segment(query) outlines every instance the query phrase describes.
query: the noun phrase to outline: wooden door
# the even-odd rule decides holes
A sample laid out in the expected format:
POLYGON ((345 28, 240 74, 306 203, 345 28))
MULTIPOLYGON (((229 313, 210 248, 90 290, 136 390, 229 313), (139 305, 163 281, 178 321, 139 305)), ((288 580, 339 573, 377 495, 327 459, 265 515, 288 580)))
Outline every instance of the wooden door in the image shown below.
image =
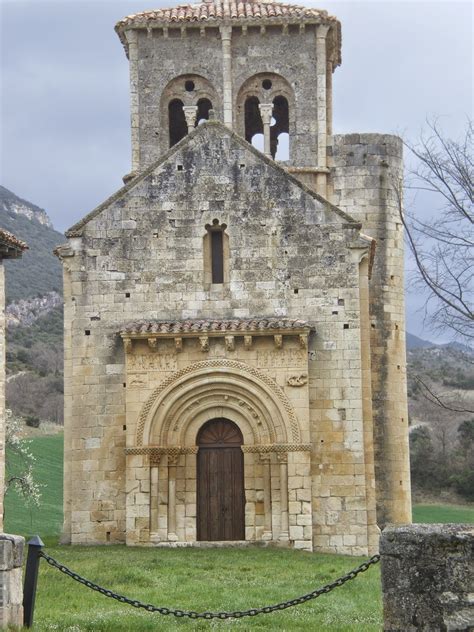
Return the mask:
POLYGON ((235 423, 225 419, 213 419, 202 426, 197 437, 198 452, 197 467, 197 539, 201 541, 245 540, 244 508, 244 485, 243 454, 241 448, 243 441, 242 435, 235 423))

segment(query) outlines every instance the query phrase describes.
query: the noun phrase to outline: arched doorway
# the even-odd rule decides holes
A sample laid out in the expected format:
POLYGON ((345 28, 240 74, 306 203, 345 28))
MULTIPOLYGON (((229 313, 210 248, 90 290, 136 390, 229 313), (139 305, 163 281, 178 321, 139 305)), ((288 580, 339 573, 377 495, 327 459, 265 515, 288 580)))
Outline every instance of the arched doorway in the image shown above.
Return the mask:
POLYGON ((245 505, 243 455, 241 448, 243 441, 242 433, 236 424, 224 418, 217 418, 206 422, 198 432, 196 444, 199 446, 197 462, 197 539, 201 541, 245 540, 245 531, 244 507, 245 505))

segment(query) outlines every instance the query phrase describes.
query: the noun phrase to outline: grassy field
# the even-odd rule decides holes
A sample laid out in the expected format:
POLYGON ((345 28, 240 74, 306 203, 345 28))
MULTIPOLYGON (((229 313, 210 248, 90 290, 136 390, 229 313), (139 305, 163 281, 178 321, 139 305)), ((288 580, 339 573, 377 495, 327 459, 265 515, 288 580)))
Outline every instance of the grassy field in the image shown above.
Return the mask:
MULTIPOLYGON (((342 556, 331 556, 273 549, 132 549, 118 546, 100 547, 62 547, 57 545, 62 519, 62 435, 33 438, 31 448, 37 459, 37 479, 44 484, 42 506, 32 511, 23 509, 18 498, 13 495, 7 498, 5 530, 27 536, 38 533, 46 543, 48 553, 84 576, 113 590, 152 604, 196 610, 244 609, 270 604, 308 592, 356 567, 361 560, 342 556)), ((227 629, 254 630, 312 630, 337 632, 381 630, 382 620, 379 568, 375 567, 345 586, 306 604, 277 613, 239 620, 206 622, 185 620, 149 614, 106 598, 80 585, 51 568, 43 560, 39 577, 35 629, 39 631, 90 632, 139 632, 149 630, 222 630, 227 629)), ((414 520, 418 522, 474 522, 474 508, 423 504, 414 507, 414 520)))
MULTIPOLYGON (((63 434, 58 435, 37 437, 31 440, 31 452, 36 456, 35 471, 35 480, 43 485, 41 504, 39 508, 25 508, 23 501, 19 498, 14 490, 9 491, 5 500, 5 532, 22 534, 26 537, 37 534, 47 536, 59 536, 62 524, 62 508, 63 490, 62 486, 63 466, 63 434)), ((12 458, 12 455, 7 453, 7 460, 12 458)))

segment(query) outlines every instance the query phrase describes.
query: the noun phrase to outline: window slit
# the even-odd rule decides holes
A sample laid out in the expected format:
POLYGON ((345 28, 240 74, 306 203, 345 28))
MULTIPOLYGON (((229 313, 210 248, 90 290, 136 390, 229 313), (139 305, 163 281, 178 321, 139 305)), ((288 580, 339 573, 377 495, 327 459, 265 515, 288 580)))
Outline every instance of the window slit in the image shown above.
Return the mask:
POLYGON ((220 284, 224 282, 224 271, 223 248, 223 231, 213 231, 210 233, 211 239, 211 261, 212 283, 216 284, 220 284))

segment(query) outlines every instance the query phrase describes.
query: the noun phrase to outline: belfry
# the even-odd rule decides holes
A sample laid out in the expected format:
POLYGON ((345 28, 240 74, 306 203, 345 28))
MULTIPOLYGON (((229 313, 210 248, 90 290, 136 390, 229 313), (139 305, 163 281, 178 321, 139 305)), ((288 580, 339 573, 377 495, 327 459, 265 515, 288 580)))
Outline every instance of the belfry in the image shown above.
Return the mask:
POLYGON ((265 0, 206 0, 199 3, 137 13, 120 20, 115 27, 130 64, 132 165, 121 189, 67 231, 68 243, 56 250, 64 266, 65 333, 65 542, 94 544, 112 542, 152 546, 195 546, 216 542, 257 543, 357 555, 376 552, 379 528, 386 523, 411 521, 406 385, 403 274, 403 235, 393 183, 402 179, 402 143, 398 137, 378 134, 334 135, 332 127, 332 74, 341 62, 341 23, 325 11, 265 0))

